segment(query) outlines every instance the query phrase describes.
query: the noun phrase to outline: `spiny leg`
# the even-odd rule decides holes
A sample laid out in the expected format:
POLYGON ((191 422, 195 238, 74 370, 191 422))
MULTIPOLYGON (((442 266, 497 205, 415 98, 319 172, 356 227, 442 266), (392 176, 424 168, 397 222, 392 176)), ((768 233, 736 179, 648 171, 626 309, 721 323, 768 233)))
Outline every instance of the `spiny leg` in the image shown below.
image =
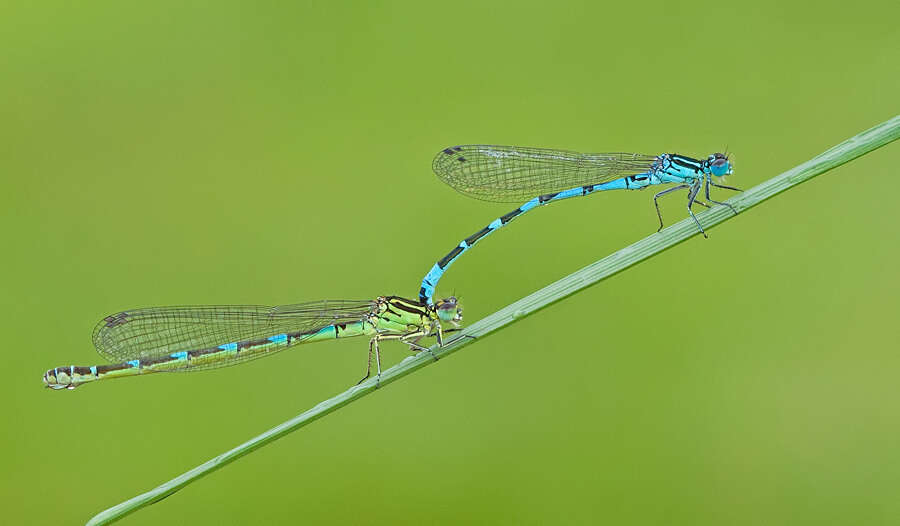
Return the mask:
POLYGON ((361 383, 370 377, 372 356, 374 354, 377 367, 377 377, 376 387, 380 386, 380 377, 382 373, 380 358, 380 349, 379 342, 387 340, 397 340, 403 343, 410 345, 410 347, 419 351, 428 351, 436 361, 438 358, 428 349, 414 342, 427 334, 423 330, 410 333, 404 334, 378 334, 370 340, 370 348, 367 366, 367 374, 357 384, 361 383))
MULTIPOLYGON (((370 377, 371 366, 373 353, 380 355, 380 348, 379 350, 377 341, 379 337, 378 334, 370 340, 370 346, 368 355, 367 366, 367 371, 365 375, 356 385, 358 385, 370 377)), ((379 378, 380 376, 380 357, 379 355, 378 362, 378 366, 379 378)))
MULTIPOLYGON (((458 340, 466 338, 470 338, 474 340, 477 339, 476 337, 471 335, 464 334, 456 338, 455 338, 441 345, 450 345, 458 340)), ((443 334, 453 333, 463 331, 463 327, 456 327, 452 328, 443 330, 443 334)))
POLYGON ((690 215, 694 220, 700 232, 703 234, 704 238, 708 238, 708 236, 703 229, 699 221, 693 212, 691 208, 701 187, 701 182, 698 180, 690 189, 688 196, 688 200, 687 209, 690 215))
POLYGON ((376 384, 376 388, 380 386, 380 378, 382 373, 381 369, 380 356, 380 348, 376 339, 375 347, 375 351, 377 370, 376 384))
MULTIPOLYGON (((380 350, 379 341, 388 340, 397 340, 410 346, 410 348, 417 352, 429 352, 436 362, 439 359, 430 348, 425 347, 417 343, 420 339, 428 335, 424 330, 414 332, 405 334, 378 334, 370 340, 370 347, 368 355, 366 375, 356 384, 358 385, 368 379, 371 375, 371 369, 372 357, 374 353, 377 369, 377 379, 376 387, 380 385, 380 377, 382 373, 380 358, 380 350)), ((439 347, 444 345, 442 334, 445 332, 454 332, 462 330, 461 328, 453 328, 445 331, 440 328, 440 324, 437 324, 438 330, 435 335, 438 341, 439 347)))
MULTIPOLYGON (((434 320, 432 323, 432 331, 434 331, 437 343, 439 347, 444 347, 443 334, 443 328, 438 320, 434 320)), ((438 358, 429 348, 428 351, 431 355, 436 362, 438 358)))
POLYGON ((432 329, 435 333, 436 340, 439 346, 443 348, 443 330, 441 325, 439 321, 434 320, 432 324, 432 329))
MULTIPOLYGON (((423 330, 400 338, 400 341, 410 346, 411 349, 417 353, 420 352, 428 352, 436 362, 438 358, 431 349, 420 345, 417 342, 426 335, 423 330)), ((439 346, 443 346, 442 340, 438 339, 439 346)))
POLYGON ((705 190, 705 195, 706 199, 712 203, 717 204, 722 206, 726 206, 736 215, 738 214, 737 210, 730 204, 723 202, 716 201, 711 199, 710 194, 710 186, 741 192, 741 190, 737 188, 723 185, 719 185, 712 181, 710 176, 708 174, 706 177, 705 190))
POLYGON ((718 184, 713 181, 709 181, 709 184, 714 187, 726 189, 741 192, 744 191, 738 188, 724 185, 722 185, 718 184))
MULTIPOLYGON (((426 334, 421 334, 412 342, 403 342, 409 344, 412 349, 417 352, 428 351, 436 362, 439 358, 431 350, 430 348, 426 348, 415 343, 426 334)), ((443 329, 441 334, 445 334, 463 331, 463 327, 455 327, 448 329, 443 329)), ((465 334, 457 338, 445 343, 448 345, 460 339, 469 338, 474 340, 478 338, 474 336, 465 334)), ((438 342, 440 347, 443 347, 445 344, 442 339, 438 342)))
POLYGON ((683 184, 675 187, 670 188, 660 192, 654 195, 654 201, 660 224, 659 229, 656 231, 659 232, 664 227, 663 223, 660 210, 658 204, 658 198, 662 196, 678 190, 689 188, 691 187, 687 184, 683 184))
MULTIPOLYGON (((377 340, 380 335, 376 335, 375 337, 370 340, 370 344, 367 361, 367 368, 365 376, 359 381, 355 384, 358 385, 370 377, 372 358, 373 353, 378 354, 379 356, 378 364, 379 368, 379 376, 380 374, 380 350, 378 346, 377 340)), ((377 326, 374 323, 370 318, 366 321, 374 328, 377 326)))

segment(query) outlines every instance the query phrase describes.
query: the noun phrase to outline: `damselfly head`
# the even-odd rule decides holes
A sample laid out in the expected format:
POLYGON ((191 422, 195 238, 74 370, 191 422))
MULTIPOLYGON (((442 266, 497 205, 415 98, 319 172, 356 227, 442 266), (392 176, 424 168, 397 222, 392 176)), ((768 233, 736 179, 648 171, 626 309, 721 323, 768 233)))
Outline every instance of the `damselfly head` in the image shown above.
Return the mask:
POLYGON ((462 310, 455 295, 447 298, 439 300, 434 303, 434 309, 440 321, 456 324, 462 320, 462 310))
POLYGON ((719 177, 733 173, 733 166, 729 159, 728 155, 721 153, 716 153, 709 156, 707 161, 712 174, 719 177))

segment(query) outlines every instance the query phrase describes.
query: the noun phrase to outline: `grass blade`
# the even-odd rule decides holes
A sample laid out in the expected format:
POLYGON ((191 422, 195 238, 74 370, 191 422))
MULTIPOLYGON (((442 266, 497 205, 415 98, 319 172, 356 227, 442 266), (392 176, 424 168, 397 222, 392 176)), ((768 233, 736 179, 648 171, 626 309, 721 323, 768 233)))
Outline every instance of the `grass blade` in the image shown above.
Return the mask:
MULTIPOLYGON (((446 356, 487 335, 510 325, 515 321, 598 282, 690 238, 699 233, 691 219, 687 218, 657 233, 651 235, 549 285, 466 327, 458 337, 441 349, 432 349, 437 356, 446 356)), ((372 392, 377 388, 374 378, 365 382, 319 404, 299 415, 151 490, 105 510, 91 519, 89 525, 108 524, 171 495, 194 481, 372 392)), ((851 138, 808 161, 766 181, 728 200, 739 212, 749 209, 778 194, 900 138, 900 114, 891 119, 851 138)), ((434 362, 428 353, 421 353, 417 356, 408 358, 383 373, 380 384, 386 385, 434 362)), ((698 215, 706 230, 734 216, 726 207, 716 207, 698 215)))

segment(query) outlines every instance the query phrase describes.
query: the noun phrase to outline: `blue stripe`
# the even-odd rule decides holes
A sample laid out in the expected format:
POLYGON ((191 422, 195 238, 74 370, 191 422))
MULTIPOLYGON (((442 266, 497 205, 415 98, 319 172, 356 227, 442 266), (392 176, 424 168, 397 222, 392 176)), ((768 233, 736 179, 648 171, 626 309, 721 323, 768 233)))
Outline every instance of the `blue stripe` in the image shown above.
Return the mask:
POLYGON ((426 276, 425 279, 425 284, 431 285, 439 280, 443 273, 443 269, 438 265, 434 264, 432 268, 426 276))
POLYGON ((324 333, 330 332, 335 336, 333 337, 337 337, 337 331, 335 326, 334 325, 331 325, 324 327, 313 334, 310 336, 313 337, 318 336, 324 333))
POLYGON ((189 354, 185 351, 180 351, 182 352, 178 352, 170 354, 170 357, 175 359, 186 360, 188 355, 189 354))
POLYGON ((97 376, 97 366, 92 366, 91 365, 90 370, 93 376, 97 376))
POLYGON ((132 360, 125 362, 128 364, 132 366, 132 368, 138 368, 140 365, 140 360, 134 359, 136 360, 132 360))
POLYGON ((280 334, 269 337, 268 340, 274 343, 285 343, 287 340, 287 334, 280 334))
POLYGON ((579 197, 583 195, 582 187, 574 188, 560 192, 549 201, 550 202, 564 199, 574 197, 579 197))
POLYGON ((433 266, 423 280, 421 286, 420 297, 428 298, 428 304, 431 304, 431 299, 435 290, 435 285, 440 279, 444 272, 438 264, 434 264, 433 266))
POLYGON ((540 205, 539 198, 533 198, 522 205, 518 208, 524 213, 540 205))
MULTIPOLYGON (((462 250, 454 257, 446 262, 443 268, 435 264, 423 279, 420 288, 419 299, 429 305, 433 304, 432 296, 440 279, 452 263, 486 236, 504 226, 520 215, 542 205, 560 200, 587 195, 595 191, 599 191, 619 189, 629 189, 625 178, 621 178, 596 186, 588 192, 581 186, 562 191, 542 203, 539 196, 524 203, 517 209, 520 213, 507 220, 507 223, 503 223, 500 218, 494 220, 486 227, 491 230, 470 245, 464 240, 457 245, 462 250)), ((636 174, 639 175, 651 175, 648 171, 646 174, 636 174)))
POLYGON ((218 346, 219 349, 229 351, 236 351, 237 349, 237 343, 229 343, 222 345, 218 346))
POLYGON ((595 187, 595 191, 600 191, 622 189, 626 189, 626 178, 620 178, 615 180, 604 183, 595 187))

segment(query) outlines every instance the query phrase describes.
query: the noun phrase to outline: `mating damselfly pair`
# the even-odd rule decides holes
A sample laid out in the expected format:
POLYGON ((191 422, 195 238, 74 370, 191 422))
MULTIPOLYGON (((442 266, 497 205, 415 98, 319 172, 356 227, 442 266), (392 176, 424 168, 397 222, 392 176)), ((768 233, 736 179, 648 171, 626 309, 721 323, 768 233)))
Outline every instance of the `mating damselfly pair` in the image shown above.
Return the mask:
POLYGON ((430 351, 417 342, 432 335, 443 346, 443 334, 458 329, 463 313, 454 296, 433 303, 432 296, 440 278, 457 258, 483 238, 533 208, 565 199, 615 189, 638 190, 661 184, 677 185, 653 195, 661 230, 663 225, 657 198, 679 190, 687 191, 687 209, 703 236, 707 236, 691 208, 694 203, 710 207, 696 198, 703 187, 707 202, 735 208, 710 198, 710 187, 739 190, 715 183, 714 178, 733 173, 729 156, 716 152, 702 161, 677 154, 646 155, 619 153, 592 154, 558 150, 509 146, 465 145, 440 150, 433 162, 433 170, 444 182, 467 196, 490 201, 530 200, 465 239, 432 267, 420 285, 418 301, 388 295, 367 301, 329 300, 273 307, 259 306, 194 306, 149 308, 126 311, 102 319, 94 329, 93 340, 96 350, 113 364, 106 365, 57 367, 44 373, 43 382, 52 389, 70 389, 93 381, 158 372, 203 370, 227 366, 270 355, 296 345, 352 336, 371 336, 365 380, 370 376, 373 357, 376 361, 378 377, 381 373, 379 341, 396 340, 409 346, 413 352, 430 351), (440 322, 450 323, 453 327, 444 331, 440 322))

